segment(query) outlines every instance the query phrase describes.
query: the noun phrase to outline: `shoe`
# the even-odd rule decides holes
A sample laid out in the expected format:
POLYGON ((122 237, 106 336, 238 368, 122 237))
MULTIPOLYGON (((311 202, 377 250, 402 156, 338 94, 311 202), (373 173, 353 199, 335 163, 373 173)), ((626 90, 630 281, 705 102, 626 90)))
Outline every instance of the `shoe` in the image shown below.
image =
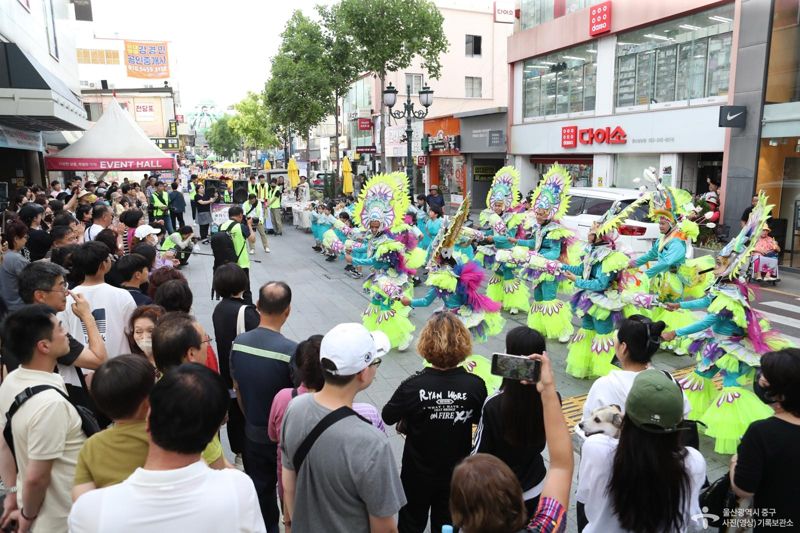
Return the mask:
POLYGON ((353 266, 349 264, 344 267, 345 272, 346 271, 351 271, 355 270, 353 266))
POLYGON ((266 253, 270 253, 271 252, 270 248, 265 246, 264 248, 264 252, 266 253))
POLYGON ((250 248, 249 250, 249 254, 252 255, 256 252, 255 251, 254 248, 250 248))
POLYGON ((326 259, 327 262, 333 262, 337 259, 335 255, 329 255, 326 259))
POLYGON ((519 313, 519 309, 515 308, 513 308, 509 310, 509 314, 512 315, 516 315, 519 313))
POLYGON ((762 278, 763 281, 776 281, 777 279, 777 278, 771 275, 767 275, 762 278))
POLYGON ((568 343, 572 337, 572 334, 566 334, 559 337, 558 340, 559 343, 568 343))
POLYGON ((346 271, 346 274, 352 278, 355 279, 359 279, 361 278, 361 274, 358 271, 354 270, 348 270, 350 271, 346 271))
POLYGON ((312 248, 315 251, 319 252, 321 251, 321 247, 318 245, 312 246, 312 248))
POLYGON ((398 347, 398 351, 400 352, 404 352, 408 350, 413 339, 413 336, 406 341, 398 347))

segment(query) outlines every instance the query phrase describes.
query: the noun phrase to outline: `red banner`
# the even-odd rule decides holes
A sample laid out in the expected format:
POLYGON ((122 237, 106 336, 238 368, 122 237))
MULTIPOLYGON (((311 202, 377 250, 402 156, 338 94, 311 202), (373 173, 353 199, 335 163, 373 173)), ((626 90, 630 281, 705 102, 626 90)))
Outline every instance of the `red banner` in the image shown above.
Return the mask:
POLYGON ((172 158, 145 158, 141 159, 133 158, 81 158, 49 157, 45 159, 47 170, 75 171, 81 170, 92 171, 106 171, 111 170, 128 171, 151 170, 168 170, 174 168, 176 161, 172 158))
POLYGON ((370 131, 372 128, 372 120, 368 118, 359 118, 357 122, 357 126, 359 131, 370 131))

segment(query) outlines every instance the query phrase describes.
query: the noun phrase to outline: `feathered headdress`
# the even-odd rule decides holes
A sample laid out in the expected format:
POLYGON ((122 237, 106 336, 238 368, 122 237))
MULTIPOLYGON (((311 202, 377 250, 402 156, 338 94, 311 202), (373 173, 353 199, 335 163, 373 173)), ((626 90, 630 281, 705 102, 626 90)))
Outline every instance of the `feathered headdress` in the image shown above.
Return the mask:
POLYGON ((497 202, 502 201, 506 210, 517 207, 521 199, 521 195, 519 190, 520 174, 513 166, 505 166, 497 171, 493 179, 487 198, 486 204, 489 209, 497 202))
POLYGON ((369 179, 362 190, 355 206, 354 213, 355 222, 366 230, 372 221, 378 221, 382 230, 390 230, 404 223, 403 217, 407 210, 410 201, 406 192, 401 184, 407 184, 404 174, 397 172, 390 174, 378 174, 369 179))
MULTIPOLYGON (((691 209, 692 199, 690 193, 682 189, 670 186, 664 185, 661 177, 654 167, 649 167, 643 171, 643 178, 653 184, 655 189, 650 196, 650 209, 648 215, 653 221, 657 221, 661 218, 666 218, 673 226, 683 218, 691 209)), ((643 185, 640 190, 646 190, 646 185, 643 185)), ((637 178, 633 181, 638 183, 641 178, 637 178)))
POLYGON ((439 256, 448 259, 452 257, 454 247, 461 233, 461 230, 469 214, 471 199, 469 194, 467 194, 460 206, 455 215, 448 220, 446 224, 443 224, 440 230, 434 239, 432 246, 433 253, 431 254, 428 266, 429 269, 435 265, 435 259, 439 256))
POLYGON ((616 201, 606 212, 602 217, 593 223, 590 233, 594 233, 598 239, 605 237, 612 238, 617 229, 642 205, 650 199, 651 193, 646 193, 624 208, 620 201, 616 201))
POLYGON ((570 199, 569 192, 572 180, 570 175, 566 168, 555 163, 541 179, 532 196, 532 207, 534 210, 541 209, 548 211, 550 220, 558 221, 566 212, 568 208, 570 199))
POLYGON ((746 223, 737 236, 728 243, 719 253, 719 257, 727 258, 728 262, 723 273, 718 277, 722 278, 727 277, 732 280, 737 280, 749 264, 750 257, 761 234, 767 223, 773 206, 767 204, 768 197, 761 191, 758 196, 758 201, 752 210, 746 223))

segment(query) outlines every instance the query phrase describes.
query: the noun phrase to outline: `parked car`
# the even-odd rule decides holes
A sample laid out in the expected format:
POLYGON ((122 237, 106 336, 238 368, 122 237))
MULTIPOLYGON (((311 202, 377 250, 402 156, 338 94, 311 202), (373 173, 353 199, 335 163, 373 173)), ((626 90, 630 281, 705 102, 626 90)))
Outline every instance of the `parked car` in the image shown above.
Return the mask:
MULTIPOLYGON (((571 199, 568 211, 562 220, 563 225, 576 233, 577 238, 583 241, 587 241, 589 231, 594 221, 598 220, 616 201, 620 201, 623 207, 629 205, 638 198, 640 193, 637 189, 594 187, 572 187, 571 192, 571 199)), ((624 248, 631 251, 633 257, 638 257, 648 251, 660 235, 658 224, 650 221, 647 215, 649 208, 648 204, 644 204, 634 211, 631 217, 618 229, 619 237, 618 243, 624 248)), ((687 242, 687 258, 693 258, 693 247, 687 242)))

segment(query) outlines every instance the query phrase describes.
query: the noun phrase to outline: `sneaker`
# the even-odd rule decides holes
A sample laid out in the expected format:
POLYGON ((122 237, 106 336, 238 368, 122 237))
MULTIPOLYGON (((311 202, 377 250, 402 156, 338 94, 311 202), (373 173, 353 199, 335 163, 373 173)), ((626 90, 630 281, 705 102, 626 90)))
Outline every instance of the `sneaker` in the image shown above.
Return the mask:
POLYGON ((516 315, 519 313, 519 309, 515 308, 513 308, 509 310, 509 314, 512 315, 516 315))
POLYGON ((355 270, 353 266, 354 265, 349 264, 344 267, 345 272, 346 271, 351 271, 355 270))
POLYGON ((264 252, 266 253, 270 253, 271 252, 270 248, 265 246, 264 248, 264 252))
POLYGON ((354 279, 358 279, 361 278, 361 274, 358 271, 354 270, 353 270, 346 271, 346 274, 352 278, 354 279))
POLYGON ((336 261, 337 257, 334 255, 329 255, 326 259, 327 262, 332 262, 336 261))
POLYGON ((767 275, 762 278, 765 281, 776 281, 777 279, 777 278, 771 275, 767 275))
POLYGON ((413 337, 411 337, 397 348, 399 352, 404 352, 408 350, 413 339, 413 337))
POLYGON ((312 246, 312 248, 313 250, 318 252, 321 251, 321 247, 319 245, 316 245, 312 246))
POLYGON ((249 254, 252 255, 256 252, 255 251, 254 248, 250 248, 249 250, 249 254))
POLYGON ((572 336, 572 334, 566 334, 559 337, 558 340, 559 343, 565 343, 569 342, 572 336))

